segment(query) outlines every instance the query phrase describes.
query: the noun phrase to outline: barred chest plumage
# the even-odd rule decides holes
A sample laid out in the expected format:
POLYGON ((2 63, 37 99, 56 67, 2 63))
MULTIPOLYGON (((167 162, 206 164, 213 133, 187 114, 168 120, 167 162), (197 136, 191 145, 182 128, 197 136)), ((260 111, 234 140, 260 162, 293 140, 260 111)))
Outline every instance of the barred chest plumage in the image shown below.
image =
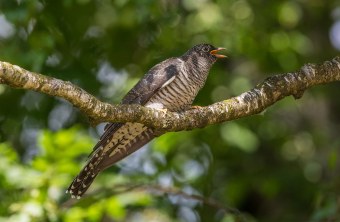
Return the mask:
POLYGON ((209 67, 205 70, 199 70, 198 67, 188 67, 184 61, 181 61, 183 65, 181 67, 178 74, 174 79, 174 80, 167 84, 163 87, 150 99, 146 105, 149 107, 166 109, 170 111, 180 111, 188 109, 192 105, 193 101, 201 88, 203 87, 205 82, 208 75, 209 67))

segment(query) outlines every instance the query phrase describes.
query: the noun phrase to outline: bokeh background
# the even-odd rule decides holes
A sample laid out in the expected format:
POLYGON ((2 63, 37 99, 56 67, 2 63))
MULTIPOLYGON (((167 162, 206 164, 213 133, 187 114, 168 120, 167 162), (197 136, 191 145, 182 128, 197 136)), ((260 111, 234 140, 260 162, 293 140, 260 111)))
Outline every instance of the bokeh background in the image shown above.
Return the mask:
MULTIPOLYGON (((90 127, 87 118, 66 101, 35 92, 15 89, 0 84, 0 221, 188 221, 192 222, 201 221, 340 221, 340 165, 339 161, 340 135, 340 83, 332 83, 307 90, 301 99, 286 98, 269 108, 262 114, 187 132, 168 133, 103 173, 98 177, 85 197, 78 201, 70 200, 64 191, 83 165, 94 144, 103 130, 103 123, 94 129, 90 127), (219 203, 209 205, 185 196, 147 189, 145 186, 158 186, 204 197, 219 203), (237 209, 240 213, 226 213, 222 207, 237 209), (129 189, 143 185, 145 189, 129 189)), ((123 96, 149 68, 168 57, 179 56, 195 44, 205 42, 227 49, 228 59, 219 61, 214 65, 205 87, 195 101, 195 105, 207 105, 239 94, 250 89, 270 75, 294 71, 306 63, 321 63, 340 54, 340 2, 336 0, 283 0, 279 1, 251 0, 137 0, 62 0, 58 1, 46 0, 0 0, 0 59, 43 74, 66 80, 78 85, 103 101, 118 104, 123 96)))

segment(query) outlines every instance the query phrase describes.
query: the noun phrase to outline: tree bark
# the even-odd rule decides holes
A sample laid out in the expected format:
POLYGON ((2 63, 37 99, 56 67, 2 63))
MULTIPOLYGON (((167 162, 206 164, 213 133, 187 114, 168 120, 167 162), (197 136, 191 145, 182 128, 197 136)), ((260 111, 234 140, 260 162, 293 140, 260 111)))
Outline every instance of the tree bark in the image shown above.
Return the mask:
POLYGON ((100 101, 96 98, 81 88, 69 82, 28 71, 15 65, 5 62, 0 62, 0 84, 5 84, 11 87, 35 91, 63 98, 67 100, 85 114, 94 125, 103 122, 138 122, 165 132, 173 131, 190 130, 207 126, 248 116, 262 112, 268 107, 285 97, 292 95, 297 99, 301 97, 306 89, 317 85, 324 84, 340 80, 340 57, 336 57, 330 61, 326 61, 322 64, 306 64, 299 70, 294 72, 276 75, 269 77, 249 91, 245 92, 238 96, 218 102, 208 106, 189 110, 179 113, 153 109, 138 105, 113 105, 100 101))

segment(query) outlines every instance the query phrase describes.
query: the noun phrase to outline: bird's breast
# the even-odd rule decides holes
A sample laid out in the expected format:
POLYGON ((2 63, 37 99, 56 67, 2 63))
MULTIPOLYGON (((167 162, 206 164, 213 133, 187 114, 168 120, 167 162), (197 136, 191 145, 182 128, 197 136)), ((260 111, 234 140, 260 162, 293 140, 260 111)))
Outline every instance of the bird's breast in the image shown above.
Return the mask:
POLYGON ((167 109, 171 111, 179 111, 187 109, 192 103, 196 96, 198 92, 204 84, 204 80, 199 80, 201 79, 195 77, 192 73, 188 73, 185 69, 184 71, 178 75, 173 81, 162 88, 152 97, 146 105, 149 106, 153 104, 162 104, 163 108, 167 109))

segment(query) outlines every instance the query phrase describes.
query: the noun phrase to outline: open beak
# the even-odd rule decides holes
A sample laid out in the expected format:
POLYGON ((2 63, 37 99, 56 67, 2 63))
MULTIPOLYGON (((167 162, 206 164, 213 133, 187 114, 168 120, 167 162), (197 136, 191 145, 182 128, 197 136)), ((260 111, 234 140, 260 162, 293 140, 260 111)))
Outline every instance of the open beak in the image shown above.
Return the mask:
POLYGON ((213 55, 218 58, 226 58, 227 56, 226 55, 218 54, 217 53, 222 50, 225 50, 225 48, 219 48, 221 47, 218 48, 209 52, 211 53, 209 54, 213 55))

